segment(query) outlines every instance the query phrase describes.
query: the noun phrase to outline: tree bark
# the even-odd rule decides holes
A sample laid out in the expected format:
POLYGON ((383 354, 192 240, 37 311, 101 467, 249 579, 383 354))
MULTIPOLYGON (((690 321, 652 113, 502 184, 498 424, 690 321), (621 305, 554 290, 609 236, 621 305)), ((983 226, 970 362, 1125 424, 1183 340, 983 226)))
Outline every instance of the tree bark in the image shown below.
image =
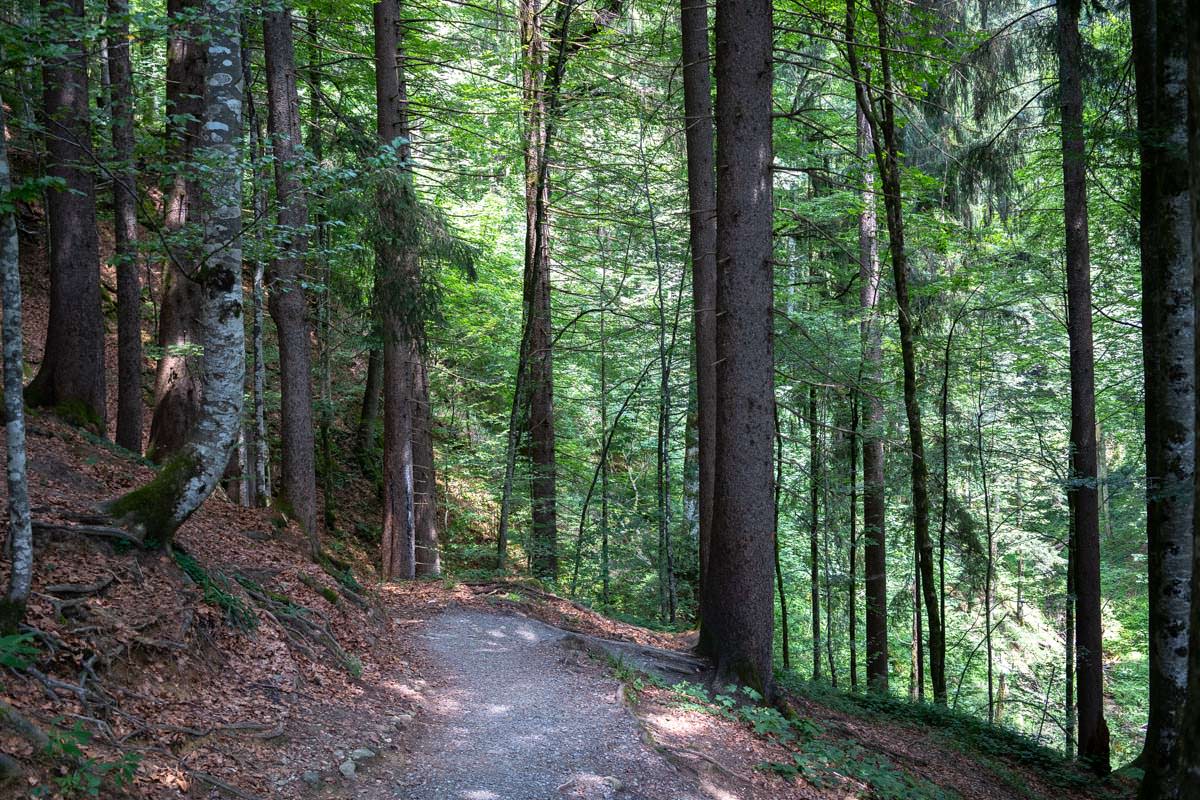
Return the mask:
MULTIPOLYGON (((1181 746, 1182 760, 1180 785, 1187 787, 1186 800, 1200 800, 1200 527, 1193 527, 1192 566, 1189 655, 1189 680, 1181 746)), ((1188 106, 1187 121, 1191 217, 1193 221, 1200 220, 1200 47, 1195 44, 1200 41, 1200 0, 1188 0, 1186 17, 1189 46, 1187 67, 1188 81, 1188 106)), ((1200 224, 1194 223, 1192 228, 1193 286, 1193 331, 1200 325, 1200 305, 1195 304, 1195 298, 1200 297, 1200 224)), ((1194 505, 1200 502, 1200 468, 1194 472, 1194 505)), ((1200 430, 1200 403, 1197 404, 1193 430, 1200 430)), ((1194 374, 1200 375, 1200 364, 1194 364, 1194 374)), ((1194 355, 1200 361, 1200 345, 1194 355)))
POLYGON ((849 50, 858 103, 871 128, 873 148, 883 187, 897 305, 904 377, 904 398, 909 431, 914 537, 918 556, 921 588, 928 622, 930 675, 936 702, 944 705, 947 699, 945 673, 945 641, 934 578, 932 544, 929 533, 928 480, 917 379, 914 326, 909 299, 907 251, 905 241, 900 165, 900 146, 895 114, 895 95, 890 62, 890 27, 885 0, 870 0, 876 18, 878 37, 878 57, 882 81, 878 114, 869 87, 861 78, 853 32, 856 0, 848 0, 847 9, 849 50))
POLYGON ((783 480, 783 442, 778 411, 778 404, 776 404, 774 414, 775 456, 774 513, 773 543, 774 547, 774 567, 779 601, 781 630, 781 649, 783 666, 786 671, 791 668, 790 647, 790 635, 787 602, 779 542, 779 533, 780 505, 783 480))
POLYGON ((428 373, 427 357, 420 354, 414 365, 413 412, 414 421, 413 444, 414 498, 416 535, 416 576, 436 577, 441 574, 437 520, 437 486, 432 432, 433 422, 428 373))
POLYGON ((856 388, 851 394, 850 423, 850 433, 848 439, 848 466, 850 491, 848 512, 849 516, 848 575, 849 581, 847 615, 851 690, 857 691, 859 681, 858 668, 857 621, 857 582, 858 518, 857 514, 858 492, 858 448, 859 394, 856 388))
POLYGON ((713 520, 704 599, 707 650, 714 660, 718 677, 734 678, 757 688, 768 701, 773 693, 773 457, 772 424, 774 412, 772 198, 772 8, 770 0, 748 0, 716 6, 717 163, 717 289, 716 302, 717 425, 713 520))
MULTIPOLYGON (((0 304, 3 310, 3 370, 8 521, 6 553, 10 563, 10 576, 4 598, 0 602, 0 636, 15 633, 24 615, 31 589, 33 573, 33 548, 26 474, 24 409, 22 397, 23 371, 22 309, 17 226, 13 210, 0 199, 0 304)), ((4 106, 0 100, 0 198, 7 198, 12 189, 7 151, 4 106)))
POLYGON ((68 38, 60 57, 47 60, 43 66, 46 175, 62 183, 46 190, 49 252, 50 306, 43 358, 37 374, 25 390, 25 400, 31 405, 57 408, 65 417, 102 435, 106 434, 106 384, 104 350, 104 322, 102 314, 99 275, 99 244, 96 224, 95 185, 92 177, 87 52, 80 37, 85 15, 83 0, 41 0, 45 19, 68 38))
MULTIPOLYGON (((250 379, 250 393, 252 405, 251 419, 247 420, 248 431, 245 436, 249 476, 247 501, 251 507, 266 508, 270 503, 271 497, 269 448, 265 405, 266 371, 264 348, 264 297, 265 263, 259 256, 254 263, 251 278, 251 352, 253 360, 253 370, 250 379)), ((246 127, 252 140, 250 151, 253 155, 255 166, 253 173, 253 208, 257 219, 265 219, 268 213, 267 186, 270 180, 263 166, 265 159, 264 137, 256 111, 252 87, 249 80, 248 64, 243 64, 243 72, 246 88, 246 127)), ((255 253, 260 255, 266 251, 262 225, 256 225, 254 229, 255 253)))
POLYGON ((400 11, 396 0, 383 0, 373 7, 378 133, 382 145, 395 145, 400 161, 398 186, 380 188, 380 213, 385 230, 400 239, 377 245, 377 301, 382 311, 384 394, 384 501, 382 547, 382 565, 385 580, 414 578, 416 574, 416 545, 414 495, 412 394, 416 344, 413 338, 415 309, 414 280, 418 267, 416 253, 403 242, 403 226, 411 222, 403 216, 411 213, 413 203, 406 99, 398 65, 400 11))
POLYGON ((197 17, 204 5, 204 0, 168 0, 167 11, 173 29, 167 47, 166 90, 166 155, 172 171, 163 199, 165 209, 164 230, 171 241, 168 263, 163 268, 162 296, 157 345, 162 349, 156 369, 155 398, 147 456, 161 463, 182 447, 200 414, 202 377, 198 368, 203 359, 194 352, 203 339, 202 307, 205 301, 197 276, 203 255, 187 243, 200 223, 196 214, 201 202, 195 151, 200 144, 201 121, 204 117, 204 79, 207 59, 202 22, 197 17))
POLYGON ((819 501, 818 484, 819 466, 821 458, 817 422, 817 395, 815 386, 810 386, 808 392, 807 420, 809 433, 809 560, 812 678, 815 681, 822 678, 821 655, 820 587, 818 562, 819 556, 819 501))
POLYGON ((368 455, 374 445, 376 428, 383 383, 382 358, 382 348, 377 346, 369 349, 359 426, 357 433, 357 447, 360 460, 363 464, 368 463, 368 455))
POLYGON ((885 519, 885 483, 882 427, 884 423, 884 407, 879 395, 883 382, 881 330, 878 307, 881 273, 878 251, 878 232, 873 168, 870 162, 874 149, 871 129, 863 112, 860 108, 856 115, 858 131, 858 155, 863 161, 863 207, 859 217, 859 262, 860 304, 863 316, 860 326, 862 344, 864 377, 868 384, 862 437, 863 481, 863 531, 867 684, 876 691, 886 692, 888 681, 887 593, 885 519))
POLYGON ((314 428, 311 373, 311 328, 304 282, 304 261, 308 247, 308 206, 301 180, 304 171, 291 10, 286 5, 263 10, 263 30, 268 100, 268 124, 274 164, 277 222, 282 238, 266 275, 269 311, 276 327, 279 347, 281 459, 280 485, 286 506, 306 534, 312 557, 320 552, 320 532, 317 519, 314 428))
POLYGON ((134 92, 130 54, 129 0, 108 0, 108 22, 111 35, 108 47, 108 73, 110 77, 112 104, 112 139, 117 162, 113 170, 114 243, 117 285, 118 390, 117 399, 116 443, 132 452, 141 454, 143 429, 141 310, 141 290, 138 266, 137 176, 134 163, 135 139, 133 117, 134 92))
POLYGON ((241 158, 243 79, 235 0, 207 0, 205 11, 208 43, 203 124, 207 133, 202 149, 197 153, 212 170, 201 191, 204 225, 203 245, 205 257, 197 277, 202 292, 203 400, 199 419, 185 443, 149 483, 109 503, 108 511, 123 525, 138 534, 147 547, 167 546, 176 531, 211 494, 224 472, 236 443, 242 412, 244 377, 244 332, 241 277, 242 261, 242 169, 241 158))
POLYGON ((1190 610, 1195 458, 1195 357, 1192 232, 1188 156, 1186 61, 1188 49, 1187 28, 1178 22, 1187 13, 1185 0, 1143 0, 1131 3, 1141 165, 1142 322, 1145 388, 1149 618, 1149 713, 1143 763, 1142 798, 1175 798, 1181 795, 1179 749, 1188 677, 1186 620, 1190 610))
POLYGON ((690 245, 693 290, 695 387, 697 448, 697 538, 701 605, 697 613, 703 618, 703 601, 712 524, 712 507, 716 437, 716 353, 715 330, 716 280, 716 209, 708 14, 706 0, 681 0, 682 62, 688 186, 690 245))
POLYGON ((1061 93, 1068 320, 1071 384, 1071 490, 1074 495, 1075 531, 1076 649, 1078 692, 1078 745, 1080 758, 1102 775, 1109 771, 1109 736, 1103 713, 1103 645, 1101 619, 1099 527, 1096 481, 1095 401, 1086 176, 1079 24, 1080 0, 1064 0, 1057 5, 1060 95, 1061 93))

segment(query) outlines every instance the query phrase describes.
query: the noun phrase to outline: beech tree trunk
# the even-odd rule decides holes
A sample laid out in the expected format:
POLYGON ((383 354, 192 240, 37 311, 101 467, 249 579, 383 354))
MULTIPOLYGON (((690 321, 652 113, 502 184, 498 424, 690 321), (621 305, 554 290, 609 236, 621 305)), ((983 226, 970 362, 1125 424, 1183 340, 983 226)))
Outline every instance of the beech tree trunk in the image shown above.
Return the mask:
POLYGON ((881 331, 878 308, 881 275, 878 246, 874 168, 870 162, 874 149, 871 129, 863 112, 860 108, 856 115, 858 130, 858 155, 863 161, 863 208, 859 217, 859 268, 863 370, 868 389, 864 396, 865 410, 862 437, 863 481, 863 532, 867 684, 874 690, 886 692, 888 680, 887 600, 885 518, 885 487, 883 441, 884 408, 880 395, 883 381, 881 331))
POLYGON ((201 358, 196 351, 203 338, 202 306, 206 303, 198 277, 202 255, 186 244, 190 232, 200 224, 196 214, 201 202, 195 153, 200 144, 201 121, 204 117, 204 79, 207 61, 203 25, 197 16, 204 6, 203 0, 168 0, 167 9, 173 30, 167 46, 166 89, 166 155, 173 171, 163 199, 165 208, 164 231, 172 241, 168 264, 163 269, 162 296, 157 343, 162 350, 156 369, 155 398, 147 456, 161 463, 182 447, 201 412, 201 358))
POLYGON ((141 454, 143 429, 141 310, 141 291, 138 260, 137 176, 134 163, 135 142, 133 116, 134 89, 131 69, 128 0, 108 0, 108 20, 111 37, 108 46, 108 71, 111 87, 112 109, 112 139, 117 162, 113 169, 114 242, 117 288, 118 377, 116 443, 130 451, 141 454))
POLYGON ((108 511, 119 523, 139 534, 147 547, 167 546, 178 528, 211 495, 225 471, 236 444, 242 413, 245 367, 242 304, 242 168, 241 157, 243 82, 237 8, 234 0, 206 0, 204 20, 208 33, 203 125, 207 133, 201 149, 196 152, 212 170, 200 193, 204 223, 203 245, 205 257, 196 278, 201 294, 203 399, 198 420, 187 440, 149 483, 109 503, 108 511))
MULTIPOLYGON (((248 506, 262 508, 268 507, 272 495, 270 482, 269 451, 265 404, 266 374, 264 351, 264 297, 265 265, 261 257, 255 260, 251 280, 251 352, 253 360, 253 369, 250 379, 252 414, 247 423, 246 445, 248 478, 248 506)), ((246 84, 246 127, 252 139, 251 151, 256 164, 253 176, 253 208, 257 219, 266 219, 268 214, 267 187, 270 179, 261 165, 265 159, 264 137, 256 111, 252 88, 249 84, 249 65, 243 63, 243 73, 246 84)), ((254 228, 255 252, 260 254, 266 251, 262 226, 257 224, 254 228)))
POLYGON ((50 281, 50 309, 43 358, 37 374, 25 390, 25 400, 31 405, 57 408, 65 417, 102 435, 106 434, 106 387, 103 321, 99 280, 100 258, 96 222, 95 189, 92 174, 87 52, 79 32, 85 22, 84 0, 42 0, 43 14, 50 23, 69 37, 60 56, 46 61, 43 67, 46 176, 62 181, 60 186, 46 190, 50 281))
POLYGON ((281 456, 280 486, 285 504, 307 535, 310 552, 314 557, 320 552, 320 533, 317 520, 314 425, 311 372, 311 331, 306 294, 303 285, 308 239, 308 206, 301 179, 304 172, 291 11, 286 5, 263 11, 263 29, 268 99, 268 123, 274 159, 277 221, 283 239, 266 275, 269 292, 268 307, 276 327, 279 347, 281 456))
POLYGON ((1071 383, 1071 472, 1070 491, 1074 494, 1075 538, 1076 646, 1078 693, 1078 756, 1102 775, 1109 771, 1109 736, 1103 713, 1103 645, 1101 621, 1099 523, 1096 482, 1097 466, 1094 375, 1086 177, 1086 157, 1082 111, 1083 107, 1080 69, 1079 0, 1063 0, 1057 4, 1060 91, 1062 112, 1062 144, 1066 238, 1067 303, 1071 383))
POLYGON ((383 383, 382 347, 371 347, 368 352, 367 370, 363 395, 363 399, 357 436, 358 456, 364 464, 368 462, 367 456, 374 445, 376 428, 383 383))
POLYGON ((1145 381, 1149 619, 1149 713, 1143 763, 1145 769, 1141 792, 1143 798, 1175 798, 1180 796, 1180 738, 1187 692, 1188 670, 1186 620, 1190 611, 1195 457, 1195 357, 1192 232, 1188 156, 1186 60, 1188 50, 1187 29, 1178 22, 1186 13, 1185 0, 1143 0, 1131 3, 1141 165, 1142 322, 1145 381))
MULTIPOLYGON (((10 562, 10 575, 5 595, 0 601, 0 636, 14 634, 23 618, 31 590, 33 571, 33 548, 26 474, 24 410, 22 395, 23 371, 22 314, 18 235, 13 209, 0 200, 0 304, 3 310, 3 372, 6 460, 6 479, 8 502, 7 556, 10 562)), ((7 151, 4 106, 0 99, 0 198, 6 198, 12 189, 7 151)))
POLYGON ((708 14, 706 0, 681 0, 682 62, 689 211, 694 320, 694 360, 695 376, 698 545, 700 596, 699 617, 704 617, 703 600, 711 535, 715 448, 716 444, 716 355, 715 328, 716 284, 716 209, 708 14))
POLYGON ((704 600, 706 636, 702 640, 714 662, 718 678, 733 678, 756 688, 769 700, 773 693, 773 431, 774 401, 772 216, 772 6, 770 0, 747 0, 717 5, 715 54, 717 153, 717 259, 716 332, 717 424, 713 519, 704 600))

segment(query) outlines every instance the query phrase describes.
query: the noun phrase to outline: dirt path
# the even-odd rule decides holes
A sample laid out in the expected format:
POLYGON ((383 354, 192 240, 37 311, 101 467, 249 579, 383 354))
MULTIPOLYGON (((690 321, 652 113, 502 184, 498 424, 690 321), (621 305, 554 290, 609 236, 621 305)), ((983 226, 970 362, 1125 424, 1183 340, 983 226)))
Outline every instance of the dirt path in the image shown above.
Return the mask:
POLYGON ((396 797, 408 800, 550 800, 554 798, 619 798, 623 800, 697 800, 701 797, 694 784, 642 743, 640 727, 621 703, 619 684, 579 653, 558 646, 565 632, 527 618, 454 608, 430 619, 421 632, 441 686, 430 694, 424 716, 425 729, 401 774, 394 776, 396 797))

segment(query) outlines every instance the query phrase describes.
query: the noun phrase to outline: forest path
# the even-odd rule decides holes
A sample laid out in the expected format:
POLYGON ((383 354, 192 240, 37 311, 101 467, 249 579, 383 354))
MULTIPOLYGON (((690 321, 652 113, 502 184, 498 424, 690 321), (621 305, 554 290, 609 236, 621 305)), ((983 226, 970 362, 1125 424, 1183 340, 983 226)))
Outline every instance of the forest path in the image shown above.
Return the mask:
POLYGON ((420 634, 439 685, 427 695, 423 731, 405 765, 404 774, 393 776, 397 800, 547 800, 558 798, 641 800, 697 800, 702 796, 693 783, 642 742, 642 729, 623 704, 619 684, 578 652, 559 646, 567 632, 524 617, 453 608, 429 619, 420 634))

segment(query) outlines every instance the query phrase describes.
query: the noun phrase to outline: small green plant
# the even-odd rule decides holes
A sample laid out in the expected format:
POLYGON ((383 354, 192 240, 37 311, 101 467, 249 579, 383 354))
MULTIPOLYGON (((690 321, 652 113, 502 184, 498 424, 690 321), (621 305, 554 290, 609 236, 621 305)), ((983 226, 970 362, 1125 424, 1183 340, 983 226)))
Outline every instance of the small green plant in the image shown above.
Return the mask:
POLYGON ((33 636, 29 634, 14 634, 0 637, 0 667, 6 667, 14 669, 22 669, 30 665, 39 652, 33 644, 33 636))
POLYGON ((228 578, 217 573, 211 573, 203 568, 195 558, 180 550, 175 550, 174 555, 176 562, 184 573, 198 586, 202 589, 205 602, 221 609, 225 612, 227 622, 233 627, 243 630, 253 630, 257 625, 258 619, 252 610, 234 590, 228 578))
POLYGON ((140 763, 141 755, 134 753, 123 753, 115 760, 107 761, 87 756, 84 748, 91 740, 92 734, 83 727, 82 722, 76 721, 71 728, 61 728, 56 724, 48 733, 49 742, 46 753, 49 758, 68 764, 67 770, 53 779, 53 789, 48 786, 40 786, 32 789, 32 797, 49 797, 54 793, 66 798, 102 797, 101 791, 108 785, 118 790, 130 784, 140 763))

